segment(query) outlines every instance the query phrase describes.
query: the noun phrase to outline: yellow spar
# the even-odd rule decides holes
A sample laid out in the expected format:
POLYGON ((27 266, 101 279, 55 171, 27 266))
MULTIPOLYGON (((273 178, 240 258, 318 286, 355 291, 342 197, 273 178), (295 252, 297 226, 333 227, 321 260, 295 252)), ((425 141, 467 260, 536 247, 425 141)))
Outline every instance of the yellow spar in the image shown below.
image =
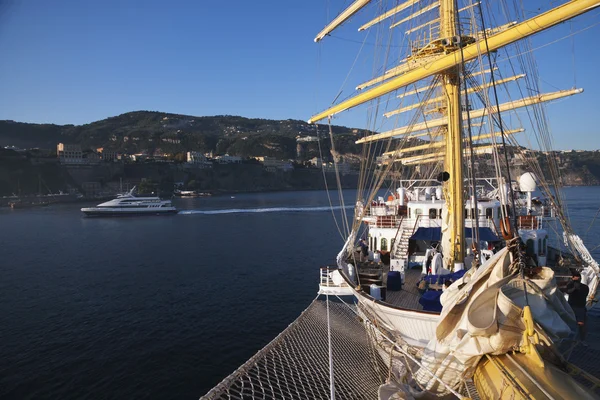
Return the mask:
POLYGON ((370 2, 370 0, 357 0, 352 4, 339 15, 331 22, 315 37, 314 41, 318 42, 324 38, 328 34, 334 30, 362 8, 370 2))
MULTIPOLYGON (((582 93, 583 89, 579 88, 548 93, 501 104, 497 107, 492 107, 491 112, 504 112, 531 105, 554 100, 577 94, 582 93)), ((365 143, 389 138, 423 130, 426 130, 448 124, 448 117, 441 117, 443 118, 434 119, 411 125, 398 128, 385 132, 368 136, 360 139, 355 142, 357 144, 365 143)), ((470 112, 469 116, 473 119, 482 117, 487 114, 490 108, 482 108, 470 112)), ((465 111, 462 116, 463 121, 467 119, 467 114, 465 111)))
MULTIPOLYGON (((394 151, 384 153, 383 156, 393 156, 400 155, 405 153, 428 149, 436 148, 445 146, 445 142, 441 141, 437 142, 434 142, 422 145, 415 146, 394 151)), ((471 141, 476 141, 480 140, 493 138, 501 136, 501 132, 496 132, 494 133, 486 134, 474 136, 471 141)), ((516 130, 505 131, 503 135, 510 135, 522 132, 524 132, 524 128, 514 129, 516 130)), ((463 141, 464 143, 470 140, 468 138, 464 138, 463 141)))
POLYGON ((374 19, 363 25, 359 28, 359 32, 366 29, 392 16, 412 6, 419 2, 421 0, 410 0, 397 6, 380 16, 374 19))
MULTIPOLYGON (((443 96, 440 96, 435 98, 429 99, 422 103, 417 103, 388 112, 383 114, 385 117, 389 117, 395 115, 418 108, 423 104, 432 104, 440 102, 444 99, 443 96)), ((498 85, 517 80, 525 77, 525 74, 520 74, 515 76, 495 81, 495 84, 498 85)), ((467 95, 491 87, 493 84, 489 82, 479 87, 472 87, 467 90, 467 95)))
MULTIPOLYGON (((314 123, 343 111, 377 98, 400 88, 441 72, 462 63, 460 51, 441 56, 425 66, 421 66, 376 87, 355 96, 311 117, 308 122, 314 123)), ((535 17, 518 24, 502 32, 492 35, 487 39, 489 51, 493 51, 531 35, 535 34, 600 6, 600 0, 573 0, 535 17)), ((465 62, 475 59, 479 55, 481 48, 486 46, 482 39, 463 48, 465 62)))

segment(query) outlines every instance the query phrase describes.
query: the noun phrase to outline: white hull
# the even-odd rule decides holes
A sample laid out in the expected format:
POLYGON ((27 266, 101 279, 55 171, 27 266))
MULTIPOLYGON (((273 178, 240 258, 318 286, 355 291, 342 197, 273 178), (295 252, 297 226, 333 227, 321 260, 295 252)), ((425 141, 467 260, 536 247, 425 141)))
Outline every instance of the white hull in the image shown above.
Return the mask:
POLYGON ((439 314, 430 312, 402 309, 386 304, 380 301, 375 300, 369 296, 352 288, 354 295, 358 301, 376 320, 378 324, 382 325, 388 330, 412 346, 419 347, 425 347, 431 338, 435 337, 436 328, 440 318, 439 314))
POLYGON ((164 215, 177 213, 177 209, 174 207, 157 207, 123 208, 99 207, 92 207, 90 208, 82 208, 81 211, 88 216, 123 216, 146 215, 164 215))
POLYGON ((133 195, 134 187, 129 193, 119 195, 116 199, 102 203, 95 207, 83 208, 80 210, 87 216, 128 216, 151 215, 164 215, 177 213, 177 209, 172 204, 170 200, 162 200, 158 197, 137 197, 133 195))

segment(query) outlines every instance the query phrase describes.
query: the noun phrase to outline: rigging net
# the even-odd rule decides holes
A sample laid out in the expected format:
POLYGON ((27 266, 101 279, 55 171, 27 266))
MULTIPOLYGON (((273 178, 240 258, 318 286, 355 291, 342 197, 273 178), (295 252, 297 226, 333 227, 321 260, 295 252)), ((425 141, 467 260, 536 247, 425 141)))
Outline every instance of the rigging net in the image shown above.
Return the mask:
POLYGON ((329 303, 329 321, 331 334, 333 370, 335 371, 335 392, 344 394, 344 398, 361 399, 376 399, 378 389, 388 376, 388 368, 370 343, 367 331, 353 309, 345 304, 315 299, 301 315, 270 343, 204 396, 200 399, 231 399, 252 398, 275 399, 330 399, 330 368, 329 364, 327 303, 329 303))

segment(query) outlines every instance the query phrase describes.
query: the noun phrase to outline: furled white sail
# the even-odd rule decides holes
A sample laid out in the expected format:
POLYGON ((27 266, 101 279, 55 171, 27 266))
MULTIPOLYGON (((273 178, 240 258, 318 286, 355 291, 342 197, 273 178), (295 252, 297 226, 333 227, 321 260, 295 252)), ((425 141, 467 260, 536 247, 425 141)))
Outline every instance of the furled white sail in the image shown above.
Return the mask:
MULTIPOLYGON (((429 369, 451 386, 457 386, 462 380, 471 377, 481 357, 486 354, 504 354, 522 345, 525 328, 522 317, 523 307, 526 302, 530 305, 535 321, 543 326, 545 333, 554 340, 568 337, 572 332, 571 328, 575 320, 573 313, 561 293, 557 291, 553 271, 547 268, 541 269, 538 274, 524 285, 513 263, 512 255, 508 248, 504 248, 478 269, 472 269, 462 278, 453 283, 442 295, 441 301, 444 306, 435 336, 425 348, 422 361, 425 368, 429 369), (528 293, 526 300, 524 287, 528 293)), ((420 371, 415 375, 421 386, 431 391, 445 391, 424 371, 420 371)))

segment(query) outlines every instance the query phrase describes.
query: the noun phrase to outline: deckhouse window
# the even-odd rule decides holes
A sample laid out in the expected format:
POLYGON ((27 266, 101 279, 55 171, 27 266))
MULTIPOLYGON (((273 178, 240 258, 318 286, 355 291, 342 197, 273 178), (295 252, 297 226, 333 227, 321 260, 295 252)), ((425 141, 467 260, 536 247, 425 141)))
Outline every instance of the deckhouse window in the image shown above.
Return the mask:
POLYGON ((486 208, 485 210, 485 214, 487 219, 493 219, 493 208, 486 208))
POLYGON ((437 217, 437 209, 432 209, 434 208, 430 209, 429 210, 429 218, 432 219, 436 219, 437 217))
POLYGON ((541 255, 545 255, 546 254, 547 244, 547 238, 544 238, 543 240, 543 244, 541 249, 540 252, 541 255))
POLYGON ((387 251, 388 249, 387 244, 387 240, 386 238, 382 238, 381 241, 381 245, 380 243, 381 247, 380 250, 383 251, 387 251))
POLYGON ((529 256, 533 256, 535 253, 535 244, 533 239, 528 239, 526 242, 526 254, 529 256))

